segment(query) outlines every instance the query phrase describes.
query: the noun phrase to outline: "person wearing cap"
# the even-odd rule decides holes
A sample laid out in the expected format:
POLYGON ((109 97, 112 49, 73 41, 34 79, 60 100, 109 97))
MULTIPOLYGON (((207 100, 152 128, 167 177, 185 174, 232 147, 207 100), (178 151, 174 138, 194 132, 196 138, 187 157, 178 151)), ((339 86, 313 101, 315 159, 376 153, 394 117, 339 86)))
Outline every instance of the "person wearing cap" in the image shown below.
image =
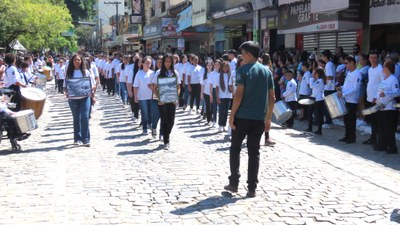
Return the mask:
POLYGON ((228 54, 228 58, 230 62, 229 64, 230 66, 230 71, 235 71, 236 69, 237 60, 236 55, 236 50, 232 49, 227 52, 228 54))
MULTIPOLYGON (((332 59, 332 54, 330 50, 326 50, 322 52, 322 60, 326 63, 324 68, 325 72, 326 80, 326 84, 324 90, 324 96, 326 97, 334 93, 335 93, 335 82, 336 68, 331 59, 332 59)), ((332 118, 331 118, 327 109, 325 105, 324 107, 325 107, 324 111, 324 115, 326 119, 325 123, 322 128, 329 129, 332 123, 332 118)))
POLYGON ((338 97, 343 97, 346 103, 347 113, 344 117, 345 131, 345 137, 338 141, 344 142, 350 144, 355 143, 356 137, 356 129, 357 109, 360 95, 360 91, 362 75, 356 67, 356 59, 352 56, 347 56, 345 60, 345 64, 348 71, 345 81, 343 86, 337 88, 338 93, 338 97))
POLYGON ((285 92, 283 92, 282 96, 289 107, 292 111, 293 112, 291 117, 286 123, 287 128, 292 128, 294 123, 295 113, 297 102, 297 92, 296 94, 297 88, 297 84, 295 80, 293 78, 295 73, 294 73, 293 69, 289 69, 285 74, 285 77, 287 81, 286 86, 285 92))

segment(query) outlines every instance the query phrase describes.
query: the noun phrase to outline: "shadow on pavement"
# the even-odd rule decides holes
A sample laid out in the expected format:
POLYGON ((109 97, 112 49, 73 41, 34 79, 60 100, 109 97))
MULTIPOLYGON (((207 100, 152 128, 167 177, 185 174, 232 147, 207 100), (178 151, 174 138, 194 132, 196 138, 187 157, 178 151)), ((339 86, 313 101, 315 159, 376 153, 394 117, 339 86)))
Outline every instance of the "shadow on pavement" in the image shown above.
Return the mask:
POLYGON ((71 144, 67 144, 69 145, 63 145, 54 147, 40 148, 29 149, 25 150, 23 149, 20 151, 16 151, 6 150, 0 151, 0 155, 7 156, 5 155, 18 154, 22 154, 38 152, 42 152, 59 151, 64 151, 64 150, 76 148, 80 147, 82 146, 75 146, 71 144))
POLYGON ((149 154, 157 152, 161 150, 163 150, 164 146, 162 145, 160 145, 160 146, 154 149, 150 150, 138 150, 128 151, 120 152, 117 154, 123 156, 128 155, 142 155, 149 154))
POLYGON ((237 198, 233 198, 232 194, 228 192, 222 192, 221 195, 223 196, 214 196, 200 201, 195 204, 187 206, 188 207, 182 208, 181 208, 171 211, 172 214, 177 215, 184 215, 189 214, 195 212, 201 212, 201 211, 213 209, 222 207, 229 204, 232 204, 240 200, 246 199, 243 197, 237 198))

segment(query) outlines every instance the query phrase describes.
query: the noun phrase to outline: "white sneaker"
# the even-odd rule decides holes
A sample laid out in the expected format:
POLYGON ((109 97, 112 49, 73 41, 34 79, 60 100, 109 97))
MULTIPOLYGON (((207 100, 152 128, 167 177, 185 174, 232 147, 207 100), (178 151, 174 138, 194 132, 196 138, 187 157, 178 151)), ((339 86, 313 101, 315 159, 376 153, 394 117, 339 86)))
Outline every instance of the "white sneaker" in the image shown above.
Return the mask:
POLYGON ((224 130, 224 129, 221 125, 218 130, 218 132, 223 132, 224 130))
POLYGON ((328 124, 324 124, 323 123, 322 128, 326 129, 330 129, 332 127, 328 124))
POLYGON ((164 145, 164 149, 167 150, 169 150, 170 146, 170 144, 168 143, 164 145))
POLYGON ((163 141, 163 135, 160 135, 159 137, 159 141, 163 141))
POLYGON ((72 144, 78 146, 80 146, 84 144, 80 141, 76 141, 72 144))
POLYGON ((189 109, 188 115, 192 115, 193 114, 193 110, 191 109, 189 109))

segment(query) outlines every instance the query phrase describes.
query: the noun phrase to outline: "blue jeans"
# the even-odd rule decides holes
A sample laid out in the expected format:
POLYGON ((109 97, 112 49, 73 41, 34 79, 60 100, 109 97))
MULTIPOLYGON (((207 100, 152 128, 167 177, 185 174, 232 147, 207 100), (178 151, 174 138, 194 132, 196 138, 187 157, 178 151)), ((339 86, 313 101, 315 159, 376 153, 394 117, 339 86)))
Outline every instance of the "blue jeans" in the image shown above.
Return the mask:
POLYGON ((212 122, 216 123, 217 121, 217 109, 218 107, 216 94, 216 90, 217 89, 213 88, 213 94, 212 92, 213 99, 213 103, 211 104, 212 114, 212 122))
POLYGON ((127 87, 125 82, 120 82, 120 94, 122 102, 125 104, 127 103, 127 87))
POLYGON ((220 127, 221 126, 225 127, 227 123, 228 113, 229 106, 230 102, 230 99, 228 98, 224 98, 226 99, 220 99, 221 103, 219 105, 219 119, 218 123, 220 127))
POLYGON ((73 118, 74 136, 74 141, 81 141, 85 144, 90 142, 89 120, 89 113, 91 105, 91 101, 89 96, 85 98, 81 99, 71 99, 69 100, 69 104, 72 114, 73 118))
POLYGON ((151 105, 151 101, 153 100, 139 100, 139 104, 141 111, 141 121, 143 126, 143 130, 146 131, 147 131, 148 127, 148 124, 151 123, 151 115, 150 113, 152 112, 151 105))
POLYGON ((114 83, 115 89, 114 87, 115 93, 119 95, 120 93, 120 85, 118 79, 120 79, 116 76, 118 75, 113 75, 115 76, 114 83))
POLYGON ((188 87, 188 85, 185 85, 184 100, 184 105, 187 106, 189 102, 190 98, 190 93, 188 87))
MULTIPOLYGON (((159 109, 158 102, 157 100, 151 100, 151 121, 152 129, 157 129, 158 122, 160 119, 160 113, 159 109)), ((160 135, 164 135, 163 134, 161 127, 163 126, 160 126, 160 135)))

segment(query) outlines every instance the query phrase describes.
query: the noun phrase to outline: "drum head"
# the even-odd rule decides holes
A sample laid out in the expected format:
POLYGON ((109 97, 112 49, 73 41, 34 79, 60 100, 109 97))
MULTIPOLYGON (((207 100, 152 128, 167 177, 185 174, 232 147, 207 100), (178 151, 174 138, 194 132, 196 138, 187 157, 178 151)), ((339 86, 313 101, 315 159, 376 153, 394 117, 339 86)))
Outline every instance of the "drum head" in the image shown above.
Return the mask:
POLYGON ((30 87, 26 88, 21 88, 21 93, 22 97, 23 97, 30 100, 35 101, 41 101, 45 99, 46 97, 46 96, 45 92, 38 88, 30 87))
POLYGON ((280 115, 279 118, 276 118, 278 122, 278 123, 282 124, 284 123, 292 117, 292 111, 286 111, 286 112, 280 115))
POLYGON ((26 110, 24 110, 16 112, 12 117, 18 117, 31 114, 35 113, 32 111, 34 110, 28 109, 26 110))
POLYGON ((304 105, 311 105, 315 103, 315 101, 311 99, 305 98, 307 99, 302 99, 298 101, 299 104, 304 105))

